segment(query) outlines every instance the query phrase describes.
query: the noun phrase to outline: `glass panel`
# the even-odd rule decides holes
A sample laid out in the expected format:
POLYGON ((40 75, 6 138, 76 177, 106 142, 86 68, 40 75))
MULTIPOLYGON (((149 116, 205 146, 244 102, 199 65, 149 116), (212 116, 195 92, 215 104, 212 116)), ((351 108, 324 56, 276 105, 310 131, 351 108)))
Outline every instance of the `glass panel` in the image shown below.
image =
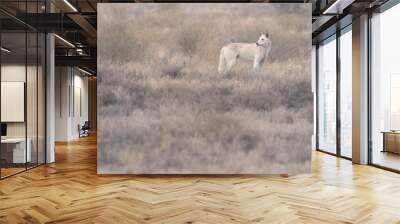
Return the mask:
MULTIPOLYGON (((28 29, 27 32, 27 96, 26 102, 27 106, 26 108, 27 112, 27 149, 31 151, 30 156, 31 156, 30 160, 27 164, 28 169, 29 168, 37 166, 38 154, 38 147, 37 138, 38 126, 37 122, 38 110, 37 106, 38 102, 38 90, 37 86, 38 74, 38 35, 36 31, 28 29)), ((26 12, 31 13, 37 13, 39 10, 37 1, 27 2, 26 12)), ((34 20, 35 17, 30 19, 34 20)))
POLYGON ((27 105, 26 109, 27 111, 27 135, 28 151, 30 147, 30 159, 27 165, 28 168, 33 167, 37 165, 37 159, 38 155, 37 152, 38 148, 37 139, 37 134, 38 130, 37 119, 37 100, 38 96, 37 82, 38 66, 37 68, 38 58, 38 52, 37 45, 38 37, 36 31, 27 33, 28 42, 27 69, 27 97, 26 101, 27 105))
POLYGON ((31 151, 26 151, 26 132, 25 105, 26 83, 26 36, 24 31, 19 33, 2 33, 1 38, 1 42, 3 49, 8 49, 0 51, 2 55, 1 60, 1 114, 2 134, 1 145, 2 177, 8 176, 25 170, 26 160, 30 161, 30 155, 31 151))
POLYGON ((341 68, 340 77, 340 109, 341 131, 341 155, 347 157, 352 158, 352 34, 351 30, 341 35, 340 40, 340 70, 341 68))
POLYGON ((372 163, 393 169, 400 170, 400 102, 400 64, 398 60, 398 55, 400 51, 400 32, 394 27, 398 27, 398 21, 400 21, 400 5, 397 5, 392 8, 380 14, 375 15, 372 19, 372 75, 371 79, 372 89, 371 99, 372 141, 372 163))
POLYGON ((336 153, 336 41, 333 36, 332 40, 326 43, 319 46, 318 51, 318 101, 318 149, 332 153, 336 153))
POLYGON ((46 57, 45 50, 45 35, 40 33, 38 37, 39 37, 38 54, 38 91, 38 163, 41 164, 45 163, 45 61, 46 57))
MULTIPOLYGON (((0 177, 3 178, 35 166, 39 163, 45 163, 45 66, 45 35, 30 29, 23 23, 16 20, 1 12, 0 13, 0 18, 8 21, 5 23, 0 23, 1 55, 0 61, 1 69, 1 105, 0 109, 1 113, 2 138, 0 146, 0 177)), ((0 6, 14 14, 23 13, 41 13, 45 12, 45 0, 39 1, 1 1, 0 6)))

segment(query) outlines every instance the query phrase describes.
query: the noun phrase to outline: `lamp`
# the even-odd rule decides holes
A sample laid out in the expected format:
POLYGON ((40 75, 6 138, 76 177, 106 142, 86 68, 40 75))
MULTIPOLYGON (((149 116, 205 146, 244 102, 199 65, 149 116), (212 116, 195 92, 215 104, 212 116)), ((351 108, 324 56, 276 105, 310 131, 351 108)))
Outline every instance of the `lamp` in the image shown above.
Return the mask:
POLYGON ((78 10, 67 0, 63 0, 65 4, 67 4, 74 12, 78 12, 78 10))
POLYGON ((7 53, 10 53, 12 51, 4 47, 1 47, 1 51, 3 51, 7 53))
POLYGON ((84 73, 90 76, 94 75, 93 74, 83 69, 78 67, 78 71, 79 70, 84 73))
POLYGON ((62 41, 73 48, 75 48, 75 45, 65 39, 60 36, 56 34, 53 35, 58 38, 58 39, 62 41))

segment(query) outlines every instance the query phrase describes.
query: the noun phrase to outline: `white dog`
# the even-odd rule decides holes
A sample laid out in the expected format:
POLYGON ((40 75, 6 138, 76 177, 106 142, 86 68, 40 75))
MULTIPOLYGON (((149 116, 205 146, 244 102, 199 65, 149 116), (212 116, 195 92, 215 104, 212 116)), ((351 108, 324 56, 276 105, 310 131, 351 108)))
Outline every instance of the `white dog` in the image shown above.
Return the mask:
POLYGON ((246 61, 251 61, 253 64, 253 72, 258 73, 262 65, 265 61, 268 56, 271 49, 271 41, 269 37, 268 33, 262 33, 256 43, 231 43, 226 45, 221 49, 220 54, 218 70, 219 74, 225 74, 229 72, 236 63, 238 59, 242 59, 246 61))

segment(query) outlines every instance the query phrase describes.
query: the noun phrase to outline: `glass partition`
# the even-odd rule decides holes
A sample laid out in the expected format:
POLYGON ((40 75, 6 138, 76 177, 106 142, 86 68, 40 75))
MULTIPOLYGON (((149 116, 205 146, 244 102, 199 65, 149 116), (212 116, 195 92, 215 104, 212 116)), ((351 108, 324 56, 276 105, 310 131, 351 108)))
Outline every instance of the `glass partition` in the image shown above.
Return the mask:
MULTIPOLYGON (((27 98, 26 102, 27 106, 27 140, 31 153, 31 161, 27 163, 27 167, 30 168, 37 166, 39 163, 39 115, 39 109, 40 105, 39 98, 39 78, 41 70, 41 54, 46 53, 41 51, 41 47, 43 40, 39 38, 45 38, 37 30, 29 27, 26 28, 27 35, 27 98)), ((41 13, 45 12, 45 3, 42 1, 35 0, 37 1, 27 1, 27 8, 23 11, 30 13, 41 13)), ((34 23, 37 23, 38 17, 32 17, 31 21, 34 23)), ((43 88, 46 86, 40 86, 43 88)))
POLYGON ((336 153, 336 75, 336 36, 333 36, 325 42, 320 44, 318 48, 318 109, 318 149, 324 151, 331 153, 336 153))
POLYGON ((26 76, 27 72, 26 61, 27 56, 26 47, 26 32, 1 33, 1 44, 2 48, 1 65, 1 104, 0 108, 1 112, 1 124, 2 128, 1 145, 1 162, 2 160, 1 173, 2 177, 6 177, 25 170, 26 168, 26 162, 30 162, 31 156, 31 152, 27 144, 26 137, 27 130, 26 121, 26 76))
POLYGON ((36 32, 29 31, 27 34, 27 79, 26 83, 27 93, 26 103, 27 123, 27 150, 30 151, 30 159, 27 164, 28 169, 37 165, 38 155, 37 151, 38 149, 38 143, 37 139, 38 129, 38 112, 38 100, 37 102, 38 94, 37 82, 38 76, 38 47, 37 49, 38 41, 38 36, 36 32))
POLYGON ((340 151, 341 155, 348 158, 352 158, 352 36, 351 25, 342 31, 340 38, 340 123, 340 151))
MULTIPOLYGON (((45 163, 45 69, 46 54, 45 49, 46 40, 44 34, 32 27, 10 16, 0 12, 0 45, 1 49, 0 66, 0 91, 1 95, 0 100, 1 141, 0 148, 0 177, 1 179, 37 166, 37 165, 45 163)), ((43 12, 44 1, 18 1, 17 13, 38 13, 43 12)), ((0 6, 15 6, 16 2, 1 2, 0 6)))
POLYGON ((41 33, 38 33, 38 63, 37 67, 38 71, 37 76, 37 104, 38 102, 37 109, 37 127, 38 131, 37 136, 37 144, 38 150, 37 161, 39 165, 45 163, 46 155, 45 146, 45 103, 46 95, 45 97, 46 92, 45 90, 46 86, 45 81, 46 81, 45 74, 46 57, 45 46, 46 43, 45 34, 41 33))
POLYGON ((373 16, 371 20, 372 47, 371 52, 372 61, 371 86, 371 109, 370 114, 371 118, 371 137, 372 143, 371 162, 376 165, 396 170, 400 170, 400 80, 400 65, 399 61, 400 43, 400 33, 397 28, 400 20, 400 3, 384 12, 373 16))

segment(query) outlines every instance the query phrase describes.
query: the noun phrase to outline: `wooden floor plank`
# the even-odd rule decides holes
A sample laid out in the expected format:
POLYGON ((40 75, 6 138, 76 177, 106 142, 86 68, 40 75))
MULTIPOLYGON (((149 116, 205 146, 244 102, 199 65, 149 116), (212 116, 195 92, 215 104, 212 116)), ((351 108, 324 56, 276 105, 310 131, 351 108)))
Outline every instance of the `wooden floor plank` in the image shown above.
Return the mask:
POLYGON ((195 176, 191 175, 181 176, 96 175, 96 138, 92 136, 76 141, 56 145, 56 163, 43 166, 0 181, 0 223, 363 223, 400 223, 400 175, 368 166, 355 165, 348 161, 318 152, 313 152, 312 173, 302 175, 285 177, 281 176, 253 176, 249 175, 209 176, 195 176))

